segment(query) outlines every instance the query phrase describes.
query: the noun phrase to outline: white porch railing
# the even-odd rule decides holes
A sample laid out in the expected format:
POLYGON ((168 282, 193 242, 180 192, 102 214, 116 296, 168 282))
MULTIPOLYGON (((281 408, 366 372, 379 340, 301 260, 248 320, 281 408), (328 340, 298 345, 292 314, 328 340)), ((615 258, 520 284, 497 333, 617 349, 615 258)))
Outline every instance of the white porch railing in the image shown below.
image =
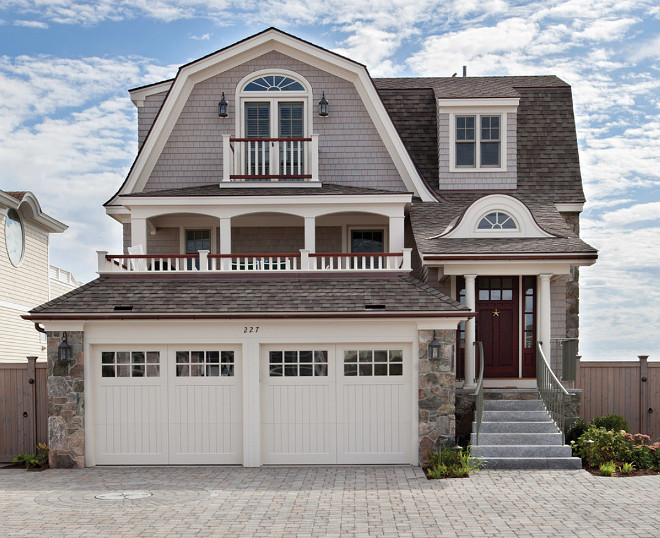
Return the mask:
POLYGON ((223 135, 223 182, 273 182, 318 181, 318 135, 314 134, 307 138, 234 138, 229 135, 223 135))
POLYGON ((311 271, 318 272, 363 272, 367 271, 390 272, 411 272, 411 249, 405 247, 401 253, 314 253, 303 249, 297 254, 211 254, 204 249, 197 254, 175 255, 111 255, 104 251, 98 251, 98 274, 109 273, 174 273, 197 272, 228 273, 236 272, 259 273, 275 273, 311 271))

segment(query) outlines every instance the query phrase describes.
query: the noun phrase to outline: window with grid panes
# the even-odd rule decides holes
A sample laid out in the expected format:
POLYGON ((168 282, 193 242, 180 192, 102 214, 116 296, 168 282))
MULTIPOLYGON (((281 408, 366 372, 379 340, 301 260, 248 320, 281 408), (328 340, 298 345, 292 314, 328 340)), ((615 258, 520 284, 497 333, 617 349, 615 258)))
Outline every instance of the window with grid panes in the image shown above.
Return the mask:
POLYGON ((328 352, 324 350, 278 350, 269 352, 269 377, 326 377, 328 374, 328 352))
POLYGON ((101 354, 101 373, 102 377, 120 377, 124 378, 133 377, 160 377, 160 352, 156 351, 139 351, 103 351, 101 354))
POLYGON ((344 351, 344 376, 399 376, 403 375, 403 350, 376 349, 357 349, 344 351))

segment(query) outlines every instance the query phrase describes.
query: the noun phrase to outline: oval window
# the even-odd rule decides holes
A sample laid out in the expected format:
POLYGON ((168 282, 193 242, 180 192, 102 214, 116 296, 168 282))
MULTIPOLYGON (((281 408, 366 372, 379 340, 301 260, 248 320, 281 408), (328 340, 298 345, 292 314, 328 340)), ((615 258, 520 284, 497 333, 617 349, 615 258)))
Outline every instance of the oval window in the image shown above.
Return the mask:
POLYGON ((6 219, 5 226, 5 237, 7 250, 10 260, 14 266, 18 266, 22 259, 24 251, 24 231, 22 222, 17 211, 13 209, 9 209, 6 219))

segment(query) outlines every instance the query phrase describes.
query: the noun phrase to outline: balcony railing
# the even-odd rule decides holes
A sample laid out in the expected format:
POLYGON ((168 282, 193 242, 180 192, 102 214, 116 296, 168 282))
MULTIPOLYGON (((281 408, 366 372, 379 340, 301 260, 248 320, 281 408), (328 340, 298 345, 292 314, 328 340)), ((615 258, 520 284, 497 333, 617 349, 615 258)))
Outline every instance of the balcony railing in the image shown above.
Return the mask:
POLYGON ((318 181, 318 135, 314 134, 307 138, 234 138, 229 135, 223 135, 223 182, 301 182, 318 181))
POLYGON ((303 248, 299 253, 275 254, 212 254, 203 249, 198 254, 172 255, 135 254, 131 255, 111 255, 104 251, 98 251, 98 273, 185 273, 196 272, 219 273, 280 273, 303 272, 363 272, 367 271, 388 272, 411 272, 411 249, 405 247, 401 253, 311 253, 303 248))

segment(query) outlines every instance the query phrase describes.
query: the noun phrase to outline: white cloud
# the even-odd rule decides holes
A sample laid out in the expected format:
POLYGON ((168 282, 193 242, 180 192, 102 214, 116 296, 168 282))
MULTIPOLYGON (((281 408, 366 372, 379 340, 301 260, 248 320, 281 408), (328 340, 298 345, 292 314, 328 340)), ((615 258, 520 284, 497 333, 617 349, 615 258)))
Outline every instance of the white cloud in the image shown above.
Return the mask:
POLYGON ((27 27, 31 28, 44 29, 48 29, 48 24, 43 22, 38 21, 26 20, 15 20, 13 24, 16 26, 27 27))
POLYGON ((208 40, 210 39, 210 35, 209 33, 205 33, 205 34, 198 36, 194 35, 190 36, 191 39, 199 41, 204 40, 208 40))

